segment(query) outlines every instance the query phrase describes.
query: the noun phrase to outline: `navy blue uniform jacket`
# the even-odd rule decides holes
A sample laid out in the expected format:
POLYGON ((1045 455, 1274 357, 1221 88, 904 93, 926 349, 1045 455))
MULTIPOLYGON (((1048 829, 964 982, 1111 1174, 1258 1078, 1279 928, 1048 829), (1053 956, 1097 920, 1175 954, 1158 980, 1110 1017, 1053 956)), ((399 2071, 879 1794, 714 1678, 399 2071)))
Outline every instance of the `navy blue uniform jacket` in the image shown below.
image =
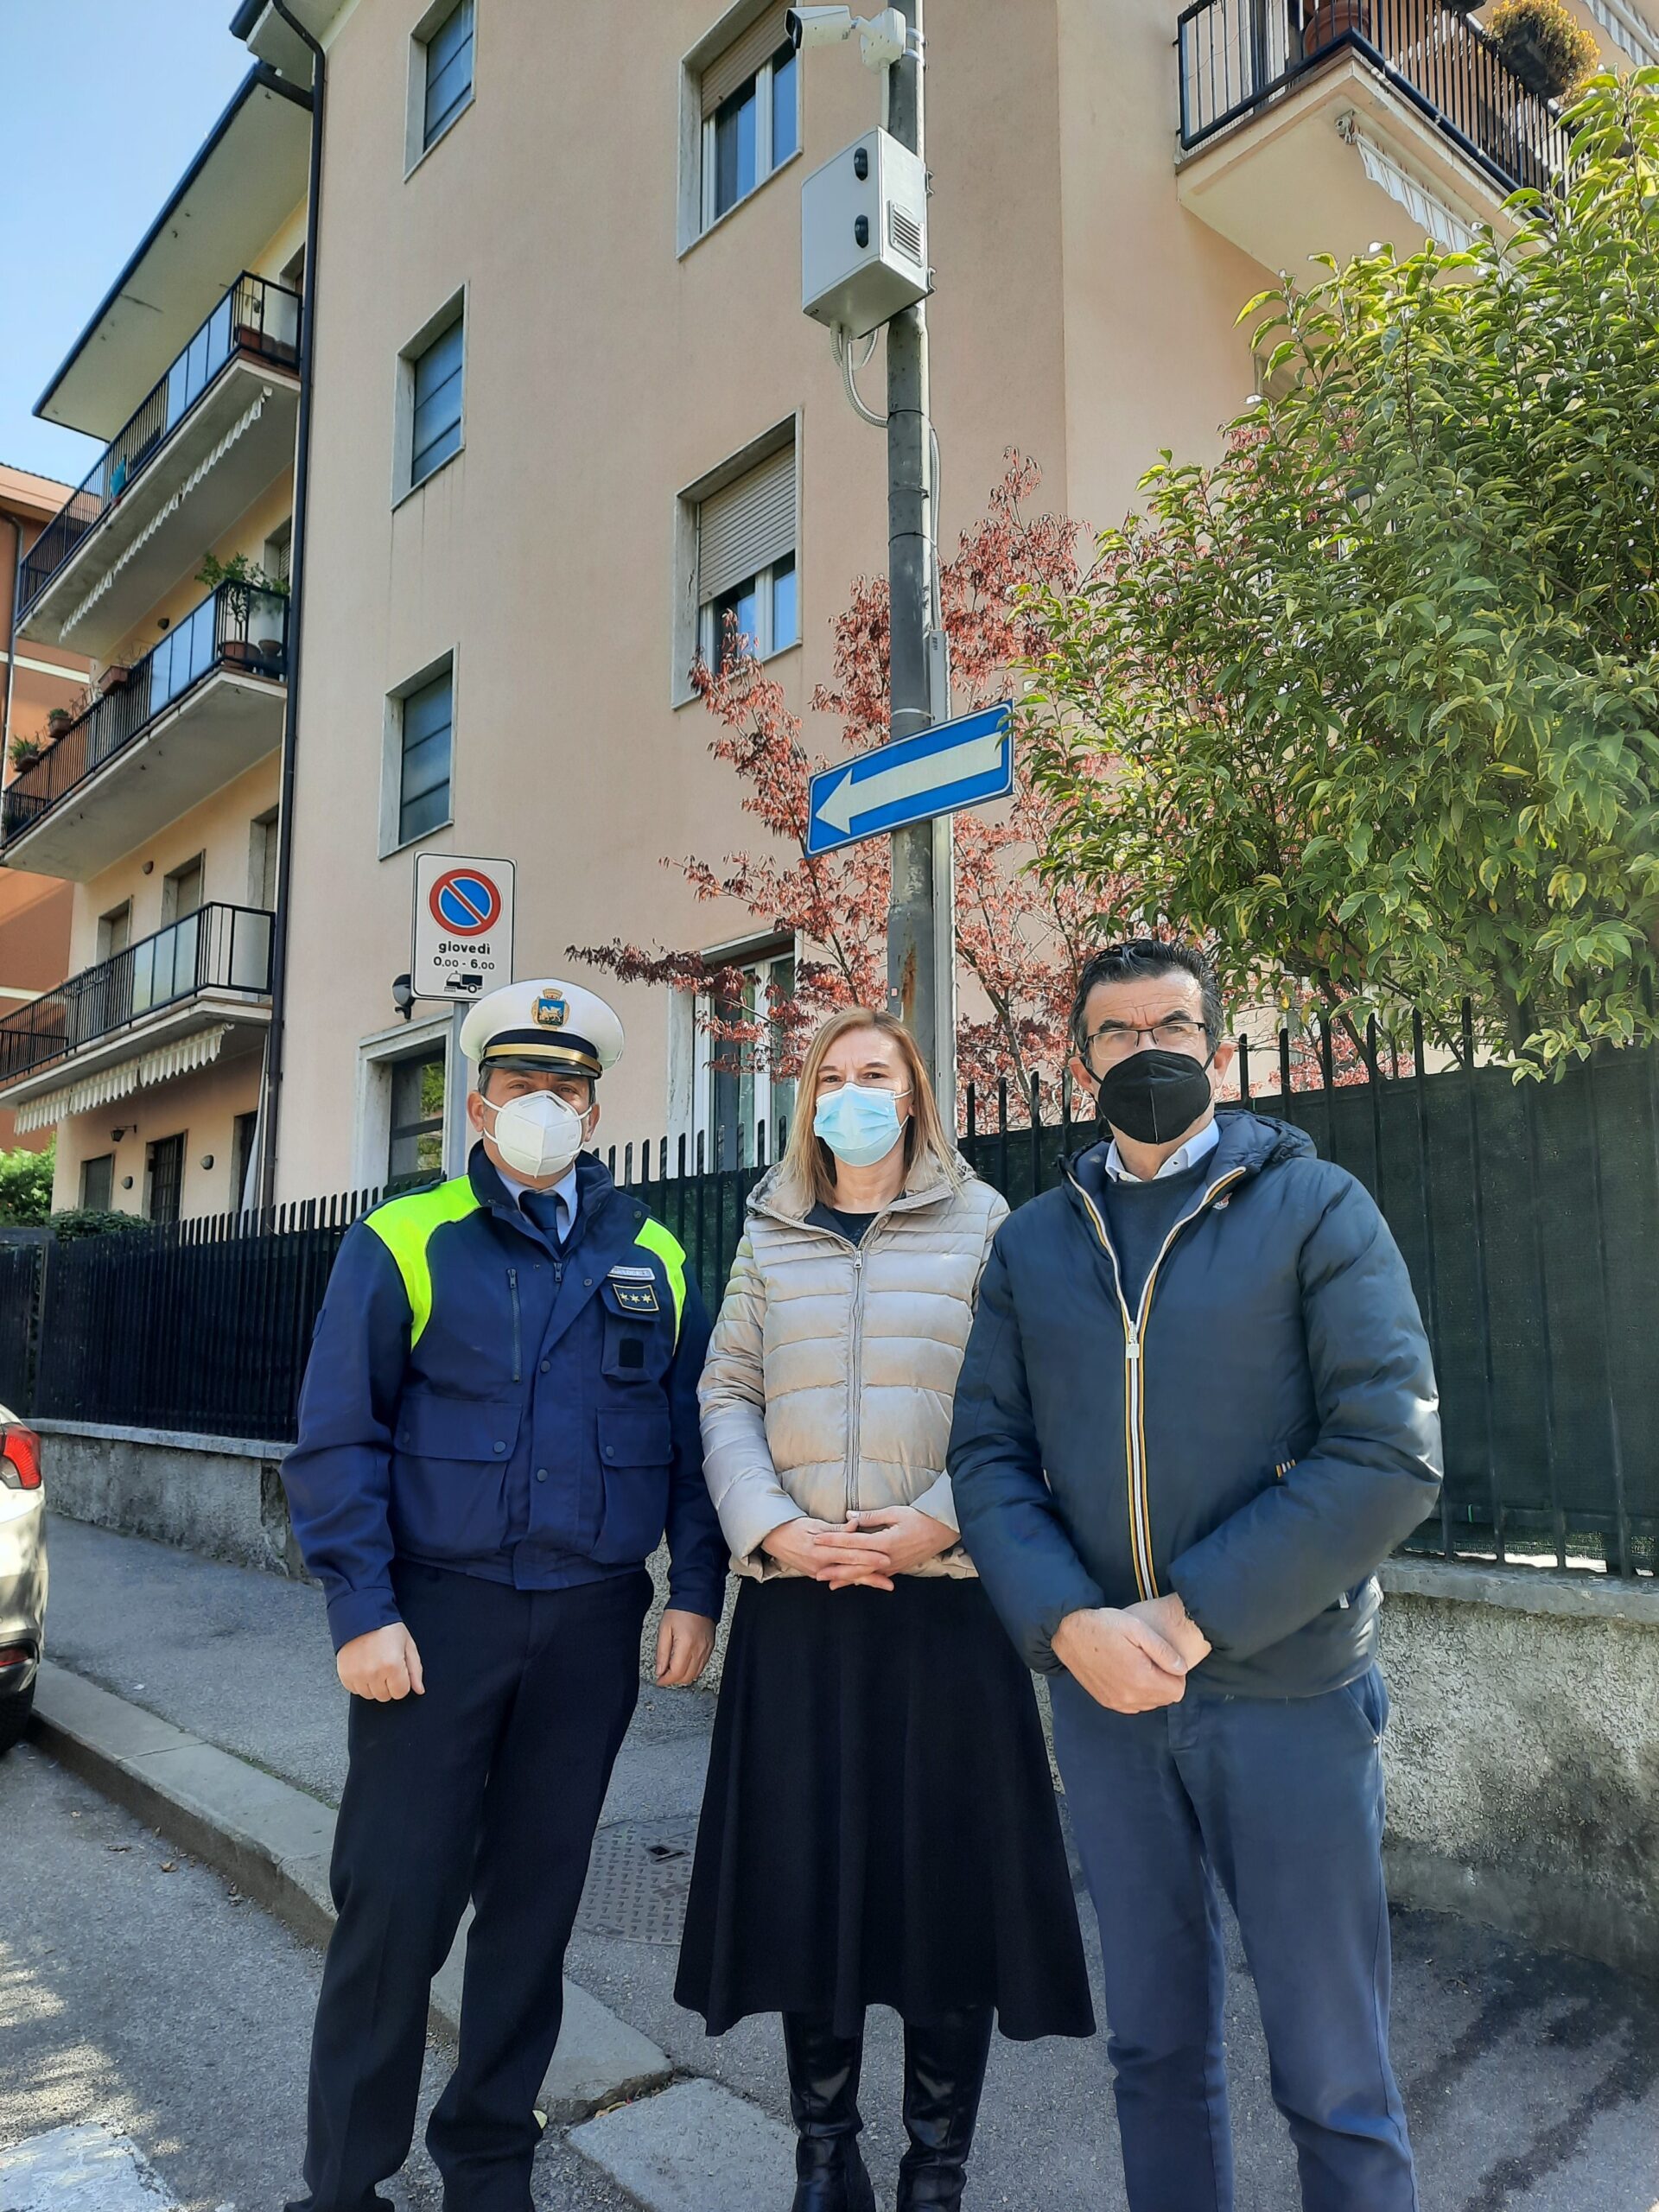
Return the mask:
POLYGON ((726 1551, 703 1478, 696 1390, 710 1328, 678 1243, 588 1154, 579 1160, 577 1220, 563 1252, 524 1217, 479 1146, 465 1177, 391 1201, 353 1227, 342 1243, 318 1321, 301 1397, 298 1443, 283 1466, 293 1525, 307 1566, 323 1583, 335 1646, 398 1619, 390 1570, 396 1556, 531 1589, 552 1589, 638 1569, 668 1533, 672 1605, 718 1618, 727 1573, 726 1551))
POLYGON ((1177 1592, 1213 1647, 1200 1679, 1224 1691, 1281 1697, 1317 1694, 1355 1679, 1372 1663, 1380 1596, 1373 1571, 1436 1503, 1440 1434, 1430 1355, 1403 1260, 1365 1188, 1290 1127, 1244 1111, 1227 1111, 1203 1182, 1154 1262, 1133 1313, 1122 1297, 1104 1211, 1089 1185, 1103 1171, 1098 1152, 1067 1163, 1062 1185, 1018 1210, 997 1233, 957 1386, 949 1466, 963 1541, 1003 1621, 1032 1666, 1053 1670, 1052 1633, 1065 1614, 1177 1592))

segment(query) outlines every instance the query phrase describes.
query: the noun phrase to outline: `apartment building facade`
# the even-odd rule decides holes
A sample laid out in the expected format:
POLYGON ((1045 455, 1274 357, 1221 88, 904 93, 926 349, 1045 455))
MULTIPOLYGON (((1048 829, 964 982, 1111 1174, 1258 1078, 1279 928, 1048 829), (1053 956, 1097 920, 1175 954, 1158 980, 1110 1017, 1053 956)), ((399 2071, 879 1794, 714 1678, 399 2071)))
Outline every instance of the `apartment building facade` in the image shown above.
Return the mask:
MULTIPOLYGON (((880 117, 880 87, 849 48, 792 54, 778 0, 654 0, 649 10, 547 10, 505 0, 289 0, 289 12, 321 47, 325 82, 302 601, 303 676, 291 815, 275 1192, 284 1199, 454 1169, 466 1145, 458 1008, 393 998, 410 959, 415 859, 423 853, 509 857, 518 866, 517 973, 577 973, 619 1003, 630 1049, 605 1085, 603 1142, 691 1135, 789 1103, 764 1071, 714 1067, 687 999, 581 969, 568 948, 620 939, 715 950, 785 986, 796 946, 757 934, 747 913, 696 899, 671 861, 755 844, 688 675, 732 610, 823 752, 839 741, 807 711, 854 580, 886 566, 885 443, 846 404, 826 334, 799 314, 799 184, 880 117)), ((927 11, 932 372, 943 545, 979 514, 1012 447, 1041 465, 1043 502, 1096 526, 1122 514, 1157 452, 1211 453, 1258 377, 1238 309, 1282 267, 1494 221, 1516 184, 1549 181, 1565 153, 1556 114, 1498 60, 1468 14, 1437 0, 933 0, 927 11)), ((78 953, 125 899, 150 931, 171 926, 156 895, 195 853, 218 854, 215 899, 251 871, 249 837, 276 791, 276 746, 125 843, 64 813, 18 839, 77 880, 78 953)), ((188 1153, 218 1157, 257 1094, 265 1001, 200 992, 195 1035, 222 1029, 209 1061, 130 1110, 191 1128, 188 1153)), ((28 620, 106 655, 119 645, 104 558, 37 594, 28 620)), ((144 385, 137 354, 119 390, 73 365, 120 358, 123 334, 95 324, 52 398, 106 435, 144 385)), ((313 53, 264 0, 237 10, 264 91, 309 92, 313 53)), ((64 1186, 114 1141, 70 1084, 77 1050, 28 1080, 57 1099, 64 1186)), ((1659 0, 1575 0, 1615 63, 1659 57, 1659 0)), ((238 250, 255 277, 281 282, 304 223, 299 137, 288 148, 289 213, 238 250)), ((213 543, 257 554, 291 497, 273 464, 213 543)), ((168 589, 119 602, 136 623, 183 613, 184 564, 168 589)), ((182 1203, 224 1203, 228 1185, 196 1168, 182 1203)), ((241 666, 222 688, 281 690, 275 669, 241 666)), ((262 354, 262 390, 295 381, 262 354)))
POLYGON ((249 1188, 270 999, 280 753, 286 699, 287 575, 291 525, 310 112, 308 92, 256 64, 55 373, 36 412, 105 441, 95 465, 39 531, 22 561, 14 605, 20 651, 84 655, 91 671, 86 696, 5 786, 0 852, 10 874, 70 887, 68 973, 58 988, 0 1019, 0 1103, 19 1129, 57 1135, 55 1205, 100 1205, 166 1219, 232 1209, 249 1188))
MULTIPOLYGON (((5 594, 7 642, 0 660, 3 706, 0 710, 0 791, 53 740, 59 728, 78 711, 90 671, 85 659, 59 648, 22 645, 16 635, 15 618, 22 565, 43 528, 57 515, 69 493, 68 485, 0 462, 0 588, 5 594)), ((0 870, 0 1015, 21 1007, 62 982, 68 968, 73 902, 69 884, 50 878, 0 870)), ((35 1129, 20 1137, 9 1114, 0 1108, 0 1148, 44 1149, 51 1131, 35 1129)))

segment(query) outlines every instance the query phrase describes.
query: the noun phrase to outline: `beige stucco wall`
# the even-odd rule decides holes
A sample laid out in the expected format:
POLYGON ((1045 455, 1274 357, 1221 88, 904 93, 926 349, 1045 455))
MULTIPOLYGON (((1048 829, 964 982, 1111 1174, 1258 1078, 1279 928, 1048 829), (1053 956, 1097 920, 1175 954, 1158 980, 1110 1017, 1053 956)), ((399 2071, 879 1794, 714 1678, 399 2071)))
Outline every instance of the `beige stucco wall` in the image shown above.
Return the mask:
MULTIPOLYGON (((226 1040, 219 1062, 194 1074, 146 1087, 95 1110, 67 1118, 59 1124, 54 1202, 58 1208, 79 1205, 82 1160, 111 1151, 116 1153, 114 1203, 120 1211, 143 1211, 145 1146, 154 1139, 188 1131, 181 1211, 188 1217, 229 1207, 232 1123, 236 1116, 257 1106, 260 1033, 238 1028, 226 1040), (111 1131, 119 1126, 129 1133, 119 1145, 111 1145, 111 1131), (200 1165, 205 1153, 214 1156, 212 1171, 200 1165), (134 1179, 130 1191, 120 1187, 128 1174, 134 1179)), ((200 854, 203 856, 203 902, 251 903, 251 831, 255 818, 276 807, 279 788, 279 761, 274 753, 168 825, 166 830, 86 883, 76 886, 69 973, 76 973, 97 963, 99 919, 130 899, 132 902, 131 938, 134 942, 162 928, 165 878, 200 854)), ((65 1083, 74 1080, 73 1060, 66 1065, 65 1083)))
POLYGON ((251 1026, 231 1033, 219 1060, 204 1071, 137 1090, 98 1109, 67 1118, 58 1124, 54 1208, 79 1205, 81 1162, 89 1158, 114 1154, 112 1205, 120 1212, 143 1212, 147 1146, 181 1133, 186 1136, 181 1207, 182 1219, 232 1211, 240 1202, 232 1185, 234 1121, 238 1116, 257 1109, 261 1066, 260 1033, 251 1026))
POLYGON ((272 754, 168 824, 163 831, 79 888, 72 944, 72 969, 79 969, 96 962, 99 917, 132 899, 131 936, 135 941, 162 927, 162 891, 166 877, 200 854, 204 856, 203 900, 249 904, 251 829, 255 818, 276 804, 279 788, 277 757, 272 754))
MULTIPOLYGON (((618 938, 712 946, 754 931, 742 911, 696 904, 663 856, 728 852, 753 842, 730 774, 709 762, 703 710, 671 705, 676 493, 775 423, 797 416, 801 448, 800 594, 804 645, 772 664, 796 706, 829 674, 829 623, 857 575, 885 567, 885 442, 846 407, 824 333, 798 314, 800 181, 880 115, 876 81, 849 55, 810 53, 802 62, 803 153, 686 253, 676 255, 681 56, 719 17, 709 0, 665 0, 636 19, 626 126, 590 87, 614 79, 613 28, 601 11, 576 11, 556 41, 530 10, 480 14, 474 104, 405 181, 407 47, 418 0, 355 10, 332 44, 320 279, 290 1006, 278 1179, 283 1197, 342 1188, 352 1172, 356 1040, 385 1027, 392 978, 408 966, 412 855, 378 858, 386 694, 448 651, 455 655, 454 823, 426 842, 439 850, 512 856, 518 864, 518 973, 570 972, 566 947, 618 938), (395 357, 432 315, 464 286, 467 321, 464 451, 392 511, 395 357)), ((1079 0, 1029 0, 1015 37, 997 0, 957 0, 930 19, 933 401, 944 466, 943 540, 975 518, 1014 445, 1043 466, 1046 497, 1097 523, 1121 512, 1160 442, 1205 452, 1249 391, 1249 355, 1232 319, 1261 275, 1179 208, 1172 179, 1173 4, 1106 11, 1079 0)), ((661 1131, 667 1114, 667 993, 594 977, 622 1010, 630 1052, 607 1084, 611 1134, 661 1131)), ((809 721, 809 741, 832 750, 839 733, 809 721)))

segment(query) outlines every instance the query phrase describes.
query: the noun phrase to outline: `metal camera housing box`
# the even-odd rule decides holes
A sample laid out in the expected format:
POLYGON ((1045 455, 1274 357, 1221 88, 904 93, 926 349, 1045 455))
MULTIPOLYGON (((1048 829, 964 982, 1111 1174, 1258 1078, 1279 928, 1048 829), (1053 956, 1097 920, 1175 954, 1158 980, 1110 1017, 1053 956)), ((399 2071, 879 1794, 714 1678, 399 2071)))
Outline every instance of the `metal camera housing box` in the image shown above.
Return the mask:
POLYGON ((886 131, 877 128, 853 143, 807 178, 802 188, 803 310, 807 315, 855 339, 867 336, 906 308, 926 297, 931 288, 928 259, 926 168, 923 160, 886 131))

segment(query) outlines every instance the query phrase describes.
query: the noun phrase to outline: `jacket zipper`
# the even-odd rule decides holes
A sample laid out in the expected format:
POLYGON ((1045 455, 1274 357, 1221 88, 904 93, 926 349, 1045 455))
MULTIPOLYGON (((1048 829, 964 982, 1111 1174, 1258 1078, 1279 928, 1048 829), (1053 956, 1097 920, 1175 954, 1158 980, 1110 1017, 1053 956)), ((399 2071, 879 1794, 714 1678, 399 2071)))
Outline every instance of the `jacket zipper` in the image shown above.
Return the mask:
POLYGON ((844 1518, 855 1511, 857 1481, 860 1395, 859 1381, 861 1341, 863 1284, 861 1249, 855 1247, 851 1252, 855 1275, 852 1311, 852 1327, 849 1375, 848 1445, 844 1481, 846 1502, 844 1518))
POLYGON ((1110 1259, 1125 1337, 1125 1449, 1132 1558, 1139 1598, 1145 1599, 1160 1595, 1154 1568, 1150 1527, 1144 1417, 1144 1342, 1152 1298, 1160 1269, 1181 1230, 1201 1214, 1217 1196, 1243 1178, 1249 1170, 1241 1168, 1208 1187, 1197 1206, 1173 1224, 1149 1269, 1136 1315, 1132 1317, 1124 1297, 1118 1259, 1097 1208, 1087 1191, 1068 1168, 1067 1176, 1083 1199, 1101 1243, 1110 1259))
POLYGON ((509 1267, 507 1272, 512 1315, 512 1380, 515 1384, 521 1382, 522 1356, 520 1300, 519 1297, 518 1269, 509 1267))

